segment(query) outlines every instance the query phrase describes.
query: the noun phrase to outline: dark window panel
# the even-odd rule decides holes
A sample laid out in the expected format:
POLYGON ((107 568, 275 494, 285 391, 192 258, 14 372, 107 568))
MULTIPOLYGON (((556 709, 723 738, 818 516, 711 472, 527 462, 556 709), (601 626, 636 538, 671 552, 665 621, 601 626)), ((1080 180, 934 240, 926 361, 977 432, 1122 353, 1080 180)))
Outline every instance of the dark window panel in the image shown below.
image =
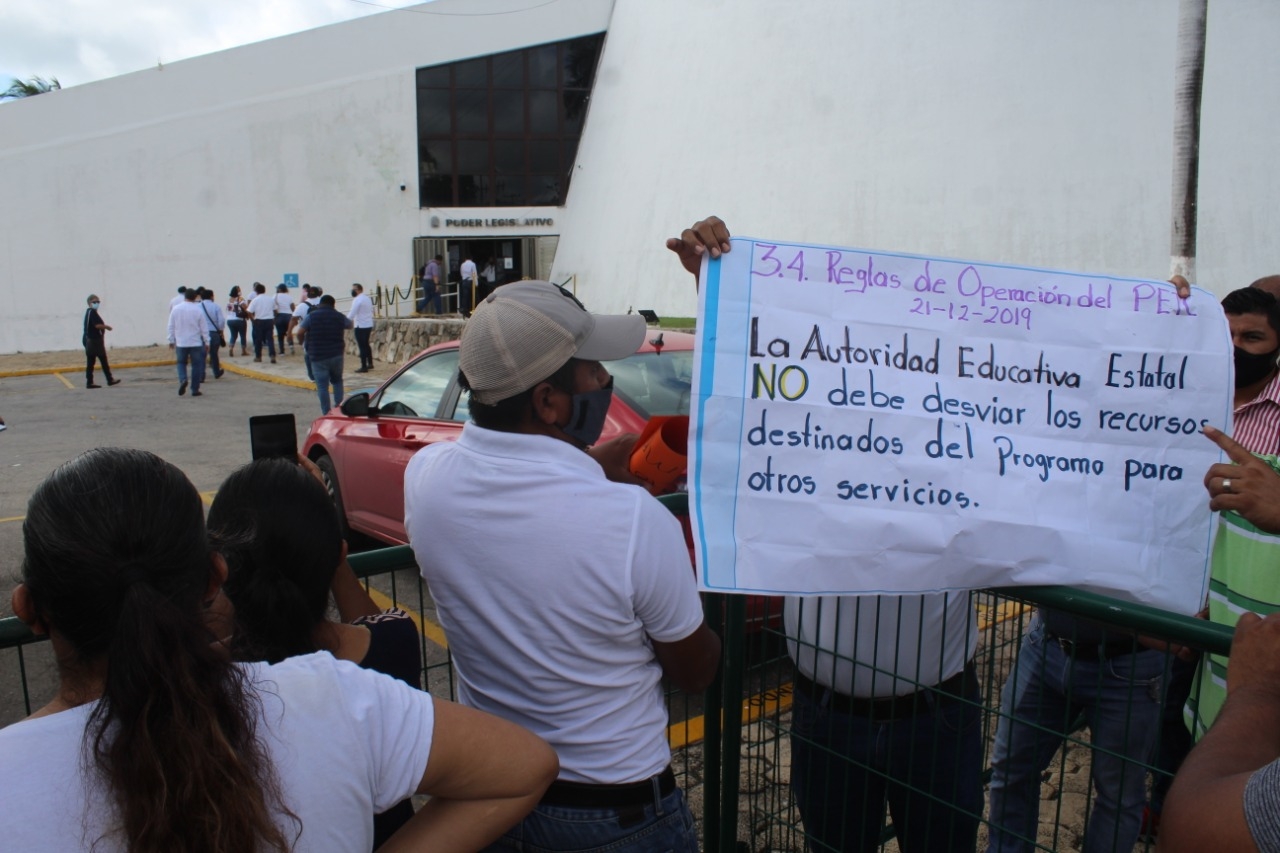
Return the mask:
POLYGON ((485 90, 460 90, 455 90, 456 132, 462 134, 478 133, 486 134, 490 131, 489 122, 489 92, 485 90))
POLYGON ((515 51, 492 56, 492 86, 499 88, 523 88, 525 84, 524 69, 524 51, 515 51))
POLYGON ((564 106, 564 115, 563 132, 567 135, 577 136, 581 134, 585 120, 589 98, 589 93, 584 90, 566 90, 563 94, 562 99, 564 106))
POLYGON ((513 176, 509 175, 497 175, 494 182, 495 190, 495 204, 503 206, 522 206, 528 204, 527 197, 525 193, 525 178, 523 174, 513 176))
POLYGON ((453 67, 455 73, 454 84, 459 87, 487 87, 489 83, 489 64, 487 56, 481 58, 455 63, 453 67))
POLYGON ((458 179, 458 197, 457 202, 459 206, 484 206, 493 204, 491 178, 486 174, 481 175, 471 174, 459 174, 458 179))
POLYGON ((417 84, 418 88, 429 87, 449 87, 451 83, 450 72, 452 67, 448 65, 443 65, 417 69, 417 84))
POLYGON ((427 206, 554 205, 564 204, 604 34, 417 71, 419 125, 420 203, 427 206))
POLYGON ((529 132, 533 135, 556 135, 559 131, 559 108, 557 94, 552 91, 530 91, 529 96, 529 132))
POLYGON ((531 140, 528 145, 529 153, 529 171, 536 173, 559 173, 561 169, 559 162, 559 155, 560 143, 556 140, 531 140))
POLYGON ((435 136, 450 135, 453 131, 450 109, 450 94, 448 89, 419 89, 417 93, 418 120, 419 134, 435 136))
POLYGON ((496 140, 493 144, 494 164, 495 172, 499 175, 524 175, 528 170, 525 160, 526 144, 519 140, 496 140))
POLYGON ((558 47, 553 44, 526 49, 529 62, 529 70, 528 85, 532 88, 548 88, 555 89, 558 85, 558 47))
POLYGON ((524 101, 525 93, 523 89, 511 90, 494 89, 493 94, 494 124, 494 134, 502 134, 519 135, 524 133, 525 127, 525 120, 524 101))
POLYGON ((490 159, 490 142, 486 140, 476 140, 465 139, 457 141, 457 160, 456 171, 461 174, 489 174, 492 170, 490 159))
POLYGON ((562 84, 565 88, 591 88, 604 38, 602 34, 572 40, 562 46, 564 61, 564 76, 562 84))
POLYGON ((572 137, 574 138, 562 140, 561 145, 561 156, 562 172, 570 175, 575 168, 577 151, 579 146, 579 141, 578 137, 572 137))
POLYGON ((423 174, 451 174, 455 171, 452 150, 453 142, 447 138, 439 140, 430 140, 420 143, 420 158, 421 170, 423 174))
POLYGON ((453 178, 448 174, 423 178, 421 181, 420 206, 425 207, 441 207, 454 205, 453 178))
POLYGON ((558 205, 563 203, 562 186, 562 180, 556 175, 532 175, 528 178, 527 189, 529 198, 527 203, 533 205, 558 205))

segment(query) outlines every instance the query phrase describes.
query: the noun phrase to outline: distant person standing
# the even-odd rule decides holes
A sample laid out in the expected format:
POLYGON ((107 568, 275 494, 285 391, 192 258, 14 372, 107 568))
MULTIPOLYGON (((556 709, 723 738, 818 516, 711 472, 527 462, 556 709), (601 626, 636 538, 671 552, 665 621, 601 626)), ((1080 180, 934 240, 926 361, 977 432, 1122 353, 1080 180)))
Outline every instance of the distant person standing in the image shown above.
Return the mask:
POLYGON ((277 345, 280 355, 285 355, 286 341, 291 354, 295 352, 293 342, 288 335, 290 321, 295 305, 290 295, 286 284, 282 283, 277 286, 273 302, 273 316, 274 328, 277 339, 277 345))
POLYGON ((177 295, 171 299, 169 304, 170 310, 180 304, 185 300, 185 294, 188 289, 184 286, 179 286, 177 289, 177 295))
POLYGON ((198 305, 208 322, 208 334, 209 340, 208 363, 213 372, 215 379, 220 379, 225 371, 220 367, 219 350, 225 343, 225 331, 227 322, 220 306, 216 303, 213 292, 206 288, 199 288, 200 301, 198 305))
POLYGON ((240 286, 232 286, 226 308, 226 322, 230 337, 228 345, 229 355, 234 357, 237 338, 241 342, 241 355, 247 355, 247 340, 248 302, 241 294, 240 286))
POLYGON ((313 374, 323 415, 327 414, 331 407, 329 386, 333 388, 333 404, 341 404, 343 397, 343 354, 345 347, 345 330, 353 327, 351 320, 336 310, 336 302, 332 295, 321 296, 320 304, 304 317, 299 325, 299 335, 302 339, 306 354, 310 357, 313 374))
POLYGON ((269 353, 271 363, 276 363, 276 357, 273 336, 273 298, 266 293, 265 285, 255 282, 254 289, 256 294, 249 304, 248 311, 252 324, 255 353, 254 361, 260 363, 262 359, 262 352, 264 343, 269 353))
POLYGON ((373 358, 370 340, 374 325, 374 312, 372 300, 364 292, 362 284, 354 283, 351 290, 353 299, 349 314, 354 327, 354 334, 362 364, 356 372, 361 373, 369 372, 373 367, 373 358))
POLYGON ((432 305, 435 314, 443 314, 443 305, 440 289, 443 255, 437 255, 423 266, 420 276, 420 282, 423 294, 416 306, 416 313, 425 314, 428 304, 432 305))
POLYGON ((469 316, 477 301, 477 281, 478 277, 477 266, 469 254, 465 256, 460 268, 459 298, 460 306, 460 312, 465 316, 469 316))
POLYGON ((177 371, 180 384, 178 392, 179 396, 185 395, 188 387, 188 365, 190 365, 190 381, 193 397, 201 396, 200 386, 203 378, 206 351, 209 344, 208 323, 195 301, 198 291, 190 287, 184 295, 185 301, 172 309, 168 324, 168 340, 170 349, 174 349, 177 360, 177 371))
POLYGON ((119 384, 121 380, 112 378, 105 348, 104 332, 112 330, 111 326, 105 324, 98 312, 100 301, 96 295, 91 295, 86 298, 88 307, 85 314, 82 341, 86 354, 86 389, 96 389, 102 387, 94 383, 94 372, 95 360, 99 361, 108 386, 119 384))
MULTIPOLYGON (((322 288, 304 285, 304 293, 306 298, 296 306, 291 316, 288 330, 288 334, 291 340, 301 340, 297 334, 297 326, 306 315, 319 303, 322 288)), ((308 379, 314 381, 310 358, 303 345, 304 365, 308 379)))

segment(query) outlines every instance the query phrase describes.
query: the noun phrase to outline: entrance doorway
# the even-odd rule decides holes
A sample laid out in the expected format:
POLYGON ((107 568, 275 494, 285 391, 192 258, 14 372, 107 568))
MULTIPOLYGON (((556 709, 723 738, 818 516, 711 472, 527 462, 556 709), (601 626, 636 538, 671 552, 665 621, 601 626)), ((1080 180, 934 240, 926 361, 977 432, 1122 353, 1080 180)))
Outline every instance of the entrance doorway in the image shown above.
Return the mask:
POLYGON ((471 238, 415 238, 413 245, 415 274, 420 274, 429 259, 438 254, 443 256, 443 293, 445 313, 470 314, 472 298, 469 281, 463 288, 460 271, 463 261, 469 258, 477 265, 477 276, 475 300, 479 301, 497 286, 524 279, 549 279, 559 236, 540 236, 471 238))

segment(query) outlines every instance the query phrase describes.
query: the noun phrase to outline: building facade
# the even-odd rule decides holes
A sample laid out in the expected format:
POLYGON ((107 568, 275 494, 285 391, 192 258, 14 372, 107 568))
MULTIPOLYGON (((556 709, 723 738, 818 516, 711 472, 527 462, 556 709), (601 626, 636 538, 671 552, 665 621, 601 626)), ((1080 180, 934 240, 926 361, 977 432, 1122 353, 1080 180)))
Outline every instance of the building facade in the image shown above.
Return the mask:
MULTIPOLYGON (((930 1, 820 0, 802 4, 658 0, 439 0, 0 105, 0 296, 9 309, 0 329, 0 352, 75 348, 85 294, 102 295, 118 346, 163 341, 168 300, 179 285, 202 285, 223 297, 232 285, 312 282, 340 294, 351 281, 406 288, 427 258, 440 253, 451 276, 467 256, 502 279, 543 276, 568 283, 593 310, 694 315, 696 294, 661 242, 703 214, 718 213, 740 234, 1133 276, 1162 277, 1169 268, 1177 2, 980 1, 958 5, 930 1)), ((1280 188, 1275 139, 1279 138, 1280 7, 1270 0, 1238 0, 1209 9, 1200 149, 1199 279, 1218 295, 1280 270, 1280 214, 1270 202, 1280 188)))

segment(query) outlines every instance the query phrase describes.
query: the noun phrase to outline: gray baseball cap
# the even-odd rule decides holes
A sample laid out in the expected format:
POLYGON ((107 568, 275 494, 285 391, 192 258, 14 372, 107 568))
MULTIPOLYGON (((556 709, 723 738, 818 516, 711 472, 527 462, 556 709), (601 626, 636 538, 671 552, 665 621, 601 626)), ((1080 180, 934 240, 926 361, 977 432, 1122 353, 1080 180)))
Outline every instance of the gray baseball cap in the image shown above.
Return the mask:
POLYGON ((522 281, 501 286, 478 305, 461 336, 459 361, 476 402, 491 405, 528 389, 552 375, 571 358, 593 361, 619 360, 633 354, 643 341, 647 325, 640 315, 599 315, 590 313, 569 291, 546 281, 522 281))

